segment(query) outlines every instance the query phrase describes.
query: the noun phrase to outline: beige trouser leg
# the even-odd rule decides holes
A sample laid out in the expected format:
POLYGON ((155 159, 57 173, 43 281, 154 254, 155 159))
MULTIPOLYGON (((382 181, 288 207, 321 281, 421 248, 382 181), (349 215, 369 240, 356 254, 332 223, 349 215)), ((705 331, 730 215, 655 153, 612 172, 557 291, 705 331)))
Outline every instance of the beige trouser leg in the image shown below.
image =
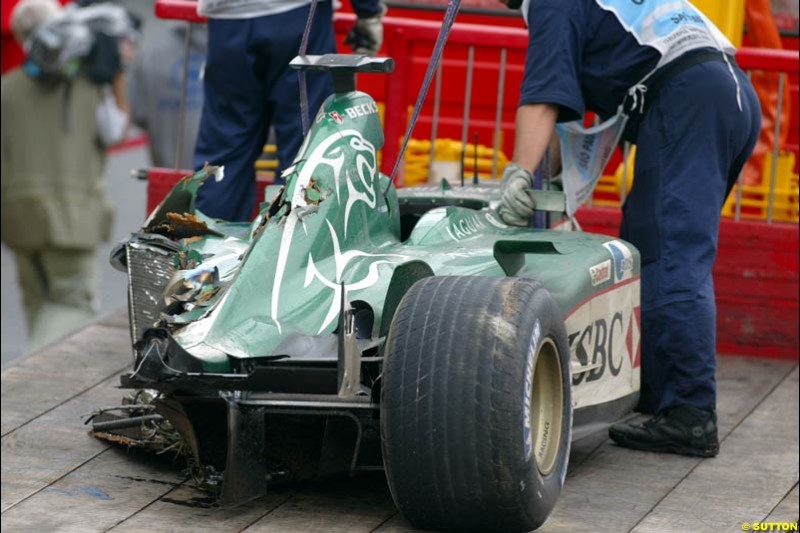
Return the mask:
POLYGON ((88 322, 94 315, 93 302, 97 285, 94 251, 47 248, 32 253, 15 251, 19 280, 22 291, 29 336, 29 351, 33 351, 53 342, 88 322))

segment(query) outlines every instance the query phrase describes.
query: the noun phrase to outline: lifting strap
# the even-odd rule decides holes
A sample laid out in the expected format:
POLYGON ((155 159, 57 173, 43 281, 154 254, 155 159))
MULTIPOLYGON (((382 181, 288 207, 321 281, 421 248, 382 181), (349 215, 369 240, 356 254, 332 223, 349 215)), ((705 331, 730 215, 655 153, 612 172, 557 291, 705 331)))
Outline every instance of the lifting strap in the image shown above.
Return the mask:
MULTIPOLYGON (((303 70, 299 70, 298 75, 300 98, 300 108, 302 125, 303 137, 307 135, 310 125, 310 118, 308 112, 308 101, 306 79, 306 72, 303 70)), ((299 57, 306 55, 307 47, 317 4, 319 0, 312 0, 310 5, 309 12, 298 53, 299 57)))
POLYGON ((390 177, 390 181, 385 190, 383 195, 384 199, 387 197, 389 190, 395 179, 404 155, 405 150, 414 128, 435 72, 437 70, 444 48, 461 2, 461 0, 449 0, 440 31, 435 44, 413 111, 411 118, 407 127, 406 133, 392 171, 390 177))
MULTIPOLYGON (((407 145, 417 120, 435 72, 438 67, 444 48, 457 13, 460 6, 461 0, 449 0, 440 31, 435 44, 415 105, 408 127, 390 177, 390 183, 384 192, 384 199, 395 179, 407 145)), ((298 72, 299 80, 301 117, 304 137, 309 132, 310 118, 308 114, 308 102, 306 81, 304 69, 298 72)), ((319 0, 312 0, 310 6, 309 13, 305 29, 303 33, 298 55, 302 56, 306 54, 308 41, 317 4, 319 0)))

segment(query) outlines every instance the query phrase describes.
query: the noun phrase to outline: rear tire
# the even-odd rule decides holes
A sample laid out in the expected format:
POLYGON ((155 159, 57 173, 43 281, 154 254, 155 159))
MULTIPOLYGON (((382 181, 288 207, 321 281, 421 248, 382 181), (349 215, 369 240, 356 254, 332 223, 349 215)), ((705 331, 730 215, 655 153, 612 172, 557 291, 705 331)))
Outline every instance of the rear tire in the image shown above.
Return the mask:
POLYGON ((568 342, 561 312, 547 290, 539 283, 525 278, 432 277, 420 280, 406 293, 395 315, 386 342, 381 393, 381 427, 384 463, 391 493, 402 514, 415 526, 430 529, 527 531, 539 527, 547 519, 560 494, 567 467, 572 419, 568 342))

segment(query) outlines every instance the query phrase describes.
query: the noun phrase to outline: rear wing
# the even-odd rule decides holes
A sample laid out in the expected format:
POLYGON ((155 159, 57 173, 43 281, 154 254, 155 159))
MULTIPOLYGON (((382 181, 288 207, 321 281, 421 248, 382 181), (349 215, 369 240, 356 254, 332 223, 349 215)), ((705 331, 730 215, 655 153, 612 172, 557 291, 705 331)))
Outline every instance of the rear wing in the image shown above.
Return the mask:
POLYGON ((334 89, 336 93, 355 91, 355 74, 360 72, 367 73, 380 73, 387 74, 394 71, 394 59, 386 57, 374 58, 366 55, 352 54, 327 54, 323 55, 303 55, 295 57, 288 65, 297 70, 305 70, 328 71, 333 75, 334 89))

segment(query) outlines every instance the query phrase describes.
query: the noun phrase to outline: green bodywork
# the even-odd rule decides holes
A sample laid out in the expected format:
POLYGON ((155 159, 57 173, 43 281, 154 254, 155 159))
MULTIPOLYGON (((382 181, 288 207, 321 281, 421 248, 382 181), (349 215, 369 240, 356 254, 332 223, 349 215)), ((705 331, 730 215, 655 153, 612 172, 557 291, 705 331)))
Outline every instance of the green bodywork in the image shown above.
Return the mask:
MULTIPOLYGON (((204 260, 192 268, 216 268, 218 277, 213 295, 201 304, 174 314, 168 326, 176 342, 201 361, 205 372, 228 372, 231 359, 280 355, 280 345, 290 336, 302 338, 333 334, 337 327, 342 289, 348 302, 366 303, 374 313, 372 337, 379 340, 386 334, 393 310, 407 288, 425 275, 524 276, 541 281, 553 295, 565 316, 594 294, 614 285, 614 275, 592 279, 592 268, 615 258, 605 245, 612 238, 579 232, 507 227, 493 210, 499 198, 499 188, 434 186, 396 190, 379 170, 378 156, 384 140, 375 102, 366 93, 349 92, 330 96, 319 111, 293 165, 283 173, 287 185, 261 206, 260 214, 250 226, 214 221, 196 213, 214 233, 181 241, 183 253, 198 252, 204 260)), ((196 190, 212 169, 205 169, 175 188, 196 190)), ((627 268, 629 276, 639 276, 639 255, 631 245, 627 268)))

